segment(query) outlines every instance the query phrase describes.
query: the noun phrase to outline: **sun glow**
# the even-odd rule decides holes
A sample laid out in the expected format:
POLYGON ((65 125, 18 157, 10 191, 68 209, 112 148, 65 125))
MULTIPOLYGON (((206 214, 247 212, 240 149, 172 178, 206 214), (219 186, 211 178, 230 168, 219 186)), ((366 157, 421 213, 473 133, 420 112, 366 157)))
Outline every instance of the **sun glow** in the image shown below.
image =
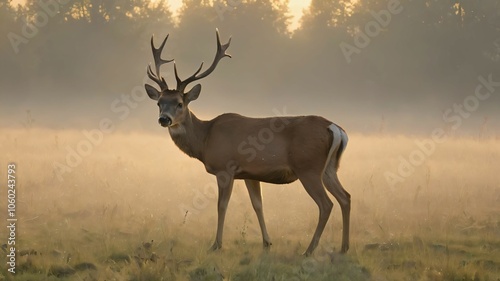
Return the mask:
MULTIPOLYGON (((300 24, 300 19, 302 15, 304 10, 310 5, 311 0, 289 0, 289 7, 291 18, 289 29, 292 31, 298 28, 300 24)), ((177 17, 179 11, 182 6, 182 0, 168 0, 167 2, 172 12, 174 17, 177 17)), ((12 5, 14 6, 21 5, 25 5, 26 0, 12 0, 12 5)), ((352 0, 353 4, 358 0, 352 0)), ((155 2, 159 0, 151 0, 155 2)))

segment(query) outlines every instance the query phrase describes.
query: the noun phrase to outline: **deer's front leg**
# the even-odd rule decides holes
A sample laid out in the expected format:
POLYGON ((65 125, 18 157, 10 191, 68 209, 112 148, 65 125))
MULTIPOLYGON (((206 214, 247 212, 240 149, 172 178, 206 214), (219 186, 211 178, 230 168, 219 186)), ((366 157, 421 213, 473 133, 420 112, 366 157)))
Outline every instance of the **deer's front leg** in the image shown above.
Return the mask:
POLYGON ((265 223, 262 202, 261 186, 259 181, 251 180, 245 180, 245 181, 250 197, 252 205, 256 213, 262 233, 263 241, 264 248, 269 249, 272 244, 269 237, 265 223))
POLYGON ((219 192, 218 197, 218 220, 216 238, 214 243, 211 249, 213 251, 222 248, 222 242, 223 230, 226 212, 229 200, 232 193, 234 178, 233 176, 228 174, 227 172, 217 174, 218 192, 219 192))

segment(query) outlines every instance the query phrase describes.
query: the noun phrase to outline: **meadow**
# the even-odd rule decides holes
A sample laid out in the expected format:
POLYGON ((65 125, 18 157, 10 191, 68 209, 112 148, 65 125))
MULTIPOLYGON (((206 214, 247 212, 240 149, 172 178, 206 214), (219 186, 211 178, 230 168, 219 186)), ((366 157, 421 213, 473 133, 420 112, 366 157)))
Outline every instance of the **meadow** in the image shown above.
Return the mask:
MULTIPOLYGON (((85 149, 86 136, 79 130, 23 129, 3 128, 0 135, 0 180, 6 181, 7 163, 16 162, 17 192, 16 274, 10 274, 2 261, 0 280, 354 280, 472 280, 500 280, 500 138, 451 137, 436 145, 434 151, 396 184, 389 184, 386 178, 387 172, 397 174, 402 161, 418 148, 415 142, 425 137, 384 134, 376 135, 350 134, 350 141, 341 163, 339 178, 352 197, 351 228, 351 248, 345 256, 339 254, 342 225, 339 206, 334 200, 335 206, 318 248, 312 257, 302 257, 317 223, 317 207, 298 182, 288 185, 263 184, 265 218, 273 244, 269 251, 263 251, 259 226, 243 182, 237 180, 228 210, 222 250, 214 253, 207 252, 214 239, 216 223, 216 187, 214 177, 206 173, 202 164, 184 155, 175 147, 167 133, 119 132, 104 135, 102 140, 85 149), (79 148, 85 151, 80 160, 67 156, 79 148)), ((6 190, 1 188, 1 221, 6 224, 6 190)), ((8 234, 6 227, 0 227, 1 244, 6 243, 8 234)))

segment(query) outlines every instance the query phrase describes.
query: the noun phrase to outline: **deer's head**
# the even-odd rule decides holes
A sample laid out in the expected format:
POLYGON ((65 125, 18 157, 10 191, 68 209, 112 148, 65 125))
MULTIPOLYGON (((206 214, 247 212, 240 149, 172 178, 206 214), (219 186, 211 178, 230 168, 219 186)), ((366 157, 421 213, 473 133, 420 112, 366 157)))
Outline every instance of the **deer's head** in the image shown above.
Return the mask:
POLYGON ((222 58, 231 56, 225 53, 230 44, 231 40, 230 38, 227 44, 221 45, 218 30, 216 30, 217 44, 217 52, 211 66, 201 74, 200 73, 203 67, 203 61, 195 73, 186 79, 182 80, 179 78, 175 61, 174 64, 174 69, 177 85, 175 89, 169 89, 165 79, 161 76, 160 69, 161 65, 174 61, 172 60, 165 60, 161 58, 162 51, 168 38, 168 34, 159 48, 155 48, 152 36, 151 40, 151 44, 155 65, 155 69, 156 73, 153 73, 151 65, 148 66, 147 73, 149 78, 158 84, 160 91, 148 84, 144 84, 147 93, 150 98, 158 102, 159 110, 159 117, 158 121, 161 126, 166 127, 176 126, 183 123, 186 118, 189 114, 188 104, 197 99, 201 91, 201 85, 197 84, 186 92, 186 88, 190 83, 208 76, 216 67, 218 63, 222 58))

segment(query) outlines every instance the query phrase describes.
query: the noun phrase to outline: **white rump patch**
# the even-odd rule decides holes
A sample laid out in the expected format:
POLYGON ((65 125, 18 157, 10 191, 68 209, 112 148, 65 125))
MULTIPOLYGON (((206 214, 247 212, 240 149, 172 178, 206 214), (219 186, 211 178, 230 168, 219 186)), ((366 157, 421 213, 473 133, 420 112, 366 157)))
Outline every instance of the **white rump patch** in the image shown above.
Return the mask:
POLYGON ((331 158, 334 152, 336 153, 341 148, 340 146, 342 142, 340 142, 345 140, 345 144, 347 141, 347 135, 342 132, 340 128, 336 125, 332 123, 333 124, 330 124, 328 128, 332 132, 333 138, 331 147, 329 151, 325 165, 323 169, 322 176, 325 172, 331 161, 331 158), (345 134, 345 139, 344 137, 345 134))

